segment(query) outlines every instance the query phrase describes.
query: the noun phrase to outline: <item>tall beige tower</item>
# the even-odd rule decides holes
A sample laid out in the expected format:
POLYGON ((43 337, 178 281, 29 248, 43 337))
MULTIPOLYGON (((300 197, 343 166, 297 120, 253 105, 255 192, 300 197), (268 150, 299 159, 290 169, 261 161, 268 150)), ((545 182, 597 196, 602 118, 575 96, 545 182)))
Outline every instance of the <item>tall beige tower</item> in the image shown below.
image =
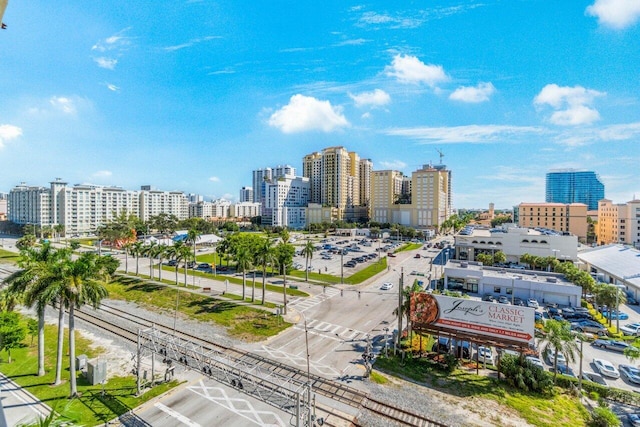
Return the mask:
POLYGON ((403 176, 401 172, 393 170, 384 170, 380 171, 373 171, 371 175, 371 197, 369 210, 370 220, 376 222, 384 223, 388 222, 390 223, 394 222, 392 213, 394 205, 398 197, 402 193, 403 176))
POLYGON ((447 170, 445 165, 426 165, 412 174, 411 186, 412 206, 412 223, 417 227, 438 227, 452 214, 451 171, 447 170))

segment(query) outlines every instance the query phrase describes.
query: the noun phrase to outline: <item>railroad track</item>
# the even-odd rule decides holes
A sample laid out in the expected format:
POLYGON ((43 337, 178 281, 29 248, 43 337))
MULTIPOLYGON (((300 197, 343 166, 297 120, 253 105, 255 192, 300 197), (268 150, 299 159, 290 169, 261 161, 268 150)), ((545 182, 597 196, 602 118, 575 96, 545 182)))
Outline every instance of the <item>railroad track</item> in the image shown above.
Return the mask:
MULTIPOLYGON (((363 408, 387 419, 392 420, 402 425, 428 427, 445 426, 418 414, 394 407, 369 396, 365 393, 356 389, 311 373, 310 378, 314 392, 357 409, 363 408)), ((84 310, 76 310, 77 317, 95 326, 108 331, 129 341, 136 343, 138 335, 137 329, 154 327, 164 332, 174 333, 174 327, 158 323, 153 323, 142 317, 106 304, 101 304, 101 311, 108 313, 133 324, 131 328, 115 325, 105 320, 97 314, 84 310)), ((199 344, 208 349, 219 351, 251 365, 256 365, 282 376, 294 379, 301 382, 307 382, 309 374, 294 367, 235 348, 216 343, 188 333, 176 330, 175 334, 180 337, 199 344)), ((357 421, 349 420, 353 426, 358 426, 357 421)))

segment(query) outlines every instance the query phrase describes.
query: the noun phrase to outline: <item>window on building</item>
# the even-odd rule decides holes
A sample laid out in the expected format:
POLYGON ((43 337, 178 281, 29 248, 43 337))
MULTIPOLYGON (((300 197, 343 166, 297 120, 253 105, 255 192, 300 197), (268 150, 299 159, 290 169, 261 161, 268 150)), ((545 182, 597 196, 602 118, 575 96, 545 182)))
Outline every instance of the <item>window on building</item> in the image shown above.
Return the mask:
POLYGON ((494 293, 499 294, 501 293, 501 287, 495 287, 494 285, 494 293))

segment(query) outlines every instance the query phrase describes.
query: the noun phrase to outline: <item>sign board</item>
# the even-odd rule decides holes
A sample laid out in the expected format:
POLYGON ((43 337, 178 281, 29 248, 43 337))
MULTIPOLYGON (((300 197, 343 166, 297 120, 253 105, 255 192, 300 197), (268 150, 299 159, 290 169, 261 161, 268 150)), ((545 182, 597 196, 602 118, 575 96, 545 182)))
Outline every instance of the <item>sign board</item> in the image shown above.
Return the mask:
POLYGON ((506 339, 526 343, 530 342, 534 335, 534 309, 520 306, 499 304, 495 303, 423 293, 413 293, 411 299, 411 319, 416 327, 425 326, 436 326, 442 329, 476 334, 482 336, 506 339))

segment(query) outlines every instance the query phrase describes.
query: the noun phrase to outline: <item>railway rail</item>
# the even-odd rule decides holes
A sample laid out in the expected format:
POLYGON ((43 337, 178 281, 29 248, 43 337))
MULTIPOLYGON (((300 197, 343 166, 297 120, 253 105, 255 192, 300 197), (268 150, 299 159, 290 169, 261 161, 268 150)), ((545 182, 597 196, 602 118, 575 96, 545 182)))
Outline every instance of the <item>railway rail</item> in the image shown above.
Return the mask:
MULTIPOLYGON (((133 327, 118 326, 102 318, 97 311, 90 311, 83 309, 75 311, 77 317, 88 323, 114 334, 128 341, 137 342, 138 330, 153 327, 199 344, 208 349, 223 352, 234 358, 253 365, 260 365, 263 369, 303 382, 308 381, 308 373, 291 366, 242 350, 210 341, 182 331, 176 330, 171 326, 150 322, 143 317, 117 308, 107 304, 101 304, 101 311, 133 324, 133 327)), ((365 409, 387 419, 392 420, 401 425, 428 427, 445 426, 422 415, 398 408, 393 407, 356 389, 311 373, 310 378, 313 392, 358 409, 365 409)), ((348 420, 355 426, 359 425, 355 420, 348 420)))

